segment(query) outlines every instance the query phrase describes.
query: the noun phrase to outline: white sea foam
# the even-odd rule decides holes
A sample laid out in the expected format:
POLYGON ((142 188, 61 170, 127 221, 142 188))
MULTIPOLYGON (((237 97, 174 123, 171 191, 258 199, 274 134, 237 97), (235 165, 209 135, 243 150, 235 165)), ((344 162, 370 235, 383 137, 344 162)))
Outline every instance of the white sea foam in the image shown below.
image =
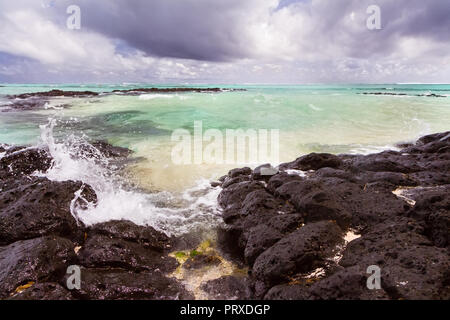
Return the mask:
POLYGON ((50 109, 59 110, 65 109, 64 108, 60 106, 56 106, 52 105, 47 102, 46 102, 44 106, 44 109, 46 110, 50 109))
POLYGON ((308 104, 309 108, 315 111, 322 111, 322 110, 321 108, 316 106, 313 104, 309 104, 309 106, 308 104))
POLYGON ((163 94, 143 94, 139 96, 139 100, 145 100, 162 99, 171 99, 175 97, 175 95, 163 94))
POLYGON ((98 150, 83 139, 73 136, 68 137, 63 143, 56 142, 53 136, 53 131, 56 121, 52 119, 49 124, 41 127, 41 141, 48 149, 54 160, 54 164, 44 175, 49 179, 55 181, 65 181, 69 180, 80 181, 92 187, 96 193, 98 200, 96 205, 89 203, 87 210, 75 206, 76 200, 81 199, 81 191, 76 193, 72 202, 72 214, 84 223, 88 225, 114 220, 128 220, 140 225, 149 225, 169 235, 179 235, 193 231, 210 229, 221 222, 216 200, 221 188, 213 188, 203 180, 194 188, 186 191, 180 195, 166 192, 152 193, 141 192, 127 188, 122 178, 113 172, 108 159, 104 158, 98 150))
POLYGON ((400 148, 390 145, 387 145, 383 146, 364 146, 356 147, 350 150, 349 154, 366 155, 378 153, 389 150, 398 151, 400 151, 400 148))
POLYGON ((164 99, 170 99, 177 98, 180 100, 185 100, 189 99, 189 96, 184 95, 180 95, 176 94, 175 95, 167 94, 143 94, 139 96, 139 100, 145 100, 164 99))
POLYGON ((300 170, 289 169, 284 171, 286 172, 286 173, 290 175, 297 175, 301 177, 305 177, 307 176, 307 172, 300 170))

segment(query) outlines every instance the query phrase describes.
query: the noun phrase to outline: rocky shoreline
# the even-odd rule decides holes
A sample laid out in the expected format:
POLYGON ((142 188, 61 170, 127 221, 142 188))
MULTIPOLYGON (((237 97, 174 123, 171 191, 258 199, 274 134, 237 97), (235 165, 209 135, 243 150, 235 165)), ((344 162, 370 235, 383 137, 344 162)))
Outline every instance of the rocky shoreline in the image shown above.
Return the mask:
MULTIPOLYGON (((245 168, 232 170, 217 183, 222 189, 218 199, 226 226, 218 231, 217 252, 249 270, 244 274, 223 276, 202 284, 201 289, 214 299, 450 299, 450 258, 449 254, 450 206, 450 131, 421 138, 416 144, 403 145, 401 152, 389 151, 366 156, 318 154, 311 154, 282 165, 275 171, 268 164, 255 169, 245 168), (376 265, 381 269, 381 290, 369 290, 366 285, 368 267, 376 265)), ((0 299, 192 299, 196 296, 172 275, 181 263, 176 251, 194 248, 179 248, 184 239, 171 238, 153 228, 139 226, 127 221, 112 221, 88 227, 71 215, 71 206, 85 206, 87 201, 95 204, 97 197, 92 187, 76 181, 55 182, 32 173, 48 171, 53 161, 45 149, 0 145, 0 299), (68 277, 66 270, 71 265, 81 266, 81 290, 68 290, 66 284, 68 277)), ((205 266, 221 264, 221 259, 207 250, 203 252, 192 251, 183 263, 182 268, 202 271, 205 266)), ((96 142, 95 147, 106 156, 115 160, 125 159, 129 154, 128 150, 111 146, 104 142, 96 142)))
MULTIPOLYGON (((44 172, 50 168, 52 160, 46 150, 34 148, 4 146, 0 146, 0 299, 64 299, 190 299, 194 297, 177 281, 167 275, 178 267, 177 260, 167 255, 172 249, 174 240, 150 227, 141 227, 126 221, 113 221, 87 227, 71 215, 71 205, 86 205, 85 201, 96 203, 96 195, 91 187, 76 181, 57 182, 33 175, 34 171, 44 172), (67 275, 66 270, 71 265, 81 266, 81 280, 83 284, 80 290, 68 291, 66 285, 67 275), (79 198, 74 204, 75 192, 81 192, 79 198)), ((113 158, 127 157, 129 150, 110 146, 104 142, 93 143, 106 156, 113 158)))
POLYGON ((414 144, 404 145, 400 152, 390 151, 364 156, 349 155, 311 154, 280 166, 278 173, 260 175, 270 164, 252 170, 248 168, 236 169, 220 179, 223 190, 218 199, 227 228, 223 232, 222 239, 229 253, 246 262, 250 268, 248 282, 255 299, 271 299, 450 299, 450 132, 425 136, 414 144), (368 266, 377 266, 381 271, 381 290, 368 290, 367 285, 368 266))

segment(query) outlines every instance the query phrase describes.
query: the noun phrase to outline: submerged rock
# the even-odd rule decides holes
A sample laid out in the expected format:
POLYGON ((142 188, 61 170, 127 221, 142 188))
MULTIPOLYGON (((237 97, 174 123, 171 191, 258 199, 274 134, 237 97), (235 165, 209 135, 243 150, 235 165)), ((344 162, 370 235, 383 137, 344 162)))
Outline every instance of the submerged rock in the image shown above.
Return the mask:
POLYGON ((124 158, 128 157, 132 152, 129 149, 116 146, 114 146, 104 141, 94 141, 96 142, 92 142, 92 146, 93 146, 101 152, 104 157, 112 159, 117 158, 124 158))
POLYGON ((7 96, 11 99, 26 99, 36 97, 77 97, 98 96, 99 94, 100 93, 89 91, 66 91, 60 90, 54 89, 56 90, 45 91, 47 92, 42 92, 26 93, 17 95, 13 95, 7 96))
POLYGON ((214 255, 200 254, 199 254, 189 258, 188 259, 183 265, 183 268, 190 270, 193 269, 198 269, 209 266, 216 266, 220 264, 221 264, 221 262, 220 258, 214 255))
POLYGON ((206 292, 211 299, 220 300, 247 300, 251 299, 252 295, 249 280, 247 277, 239 276, 224 276, 217 279, 209 281, 202 285, 202 290, 206 292))

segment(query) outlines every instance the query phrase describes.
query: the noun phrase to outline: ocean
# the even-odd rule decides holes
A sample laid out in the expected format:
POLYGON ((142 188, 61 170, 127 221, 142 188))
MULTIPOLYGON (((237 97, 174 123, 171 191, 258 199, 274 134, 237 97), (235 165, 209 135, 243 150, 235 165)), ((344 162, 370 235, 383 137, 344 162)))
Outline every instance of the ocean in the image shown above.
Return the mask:
POLYGON ((150 225, 169 234, 178 235, 190 232, 207 232, 222 222, 216 200, 221 188, 211 187, 210 182, 227 173, 230 169, 247 165, 252 167, 265 163, 264 159, 249 163, 194 163, 181 165, 174 163, 172 152, 175 145, 171 135, 178 129, 194 132, 194 123, 201 122, 203 131, 212 130, 224 133, 228 130, 277 130, 279 134, 279 162, 291 161, 302 155, 313 152, 367 154, 395 148, 397 143, 412 142, 422 135, 450 130, 450 85, 399 84, 361 85, 186 85, 163 85, 133 84, 111 85, 0 85, 0 143, 38 145, 48 147, 55 161, 49 172, 37 173, 53 180, 80 180, 93 187, 99 198, 98 205, 72 213, 87 224, 117 219, 126 219, 142 225, 150 225), (219 93, 162 93, 133 95, 105 94, 88 98, 51 98, 43 109, 15 111, 9 107, 10 101, 5 95, 54 90, 91 91, 106 93, 115 90, 156 87, 181 87, 219 87, 225 89, 246 89, 242 91, 225 90, 219 93), (109 159, 89 158, 83 152, 91 141, 104 140, 113 145, 133 150, 132 159, 119 169, 109 159))

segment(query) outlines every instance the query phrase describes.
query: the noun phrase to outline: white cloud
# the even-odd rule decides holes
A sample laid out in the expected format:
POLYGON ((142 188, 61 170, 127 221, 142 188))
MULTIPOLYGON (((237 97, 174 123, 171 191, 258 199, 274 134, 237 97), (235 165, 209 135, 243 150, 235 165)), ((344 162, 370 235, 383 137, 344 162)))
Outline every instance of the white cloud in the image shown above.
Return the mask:
MULTIPOLYGON (((133 24, 128 13, 123 13, 123 25, 130 24, 124 33, 120 25, 110 24, 115 33, 106 32, 83 22, 81 30, 70 30, 65 27, 65 15, 35 1, 18 0, 0 3, 0 52, 33 60, 42 66, 41 71, 87 79, 90 75, 96 79, 127 81, 174 80, 179 79, 212 81, 255 82, 324 82, 335 81, 356 82, 360 81, 383 82, 410 77, 412 81, 449 81, 450 41, 443 41, 435 33, 410 31, 414 26, 406 13, 408 8, 398 6, 396 11, 391 8, 393 4, 386 0, 378 0, 383 9, 383 31, 371 31, 366 28, 366 11, 368 1, 350 0, 317 0, 305 1, 278 8, 279 0, 215 1, 212 9, 207 6, 210 2, 203 0, 179 3, 171 2, 174 16, 182 20, 173 22, 173 30, 166 30, 171 27, 170 12, 166 18, 156 17, 152 21, 152 10, 139 17, 139 10, 135 19, 146 18, 141 24, 133 24), (143 48, 126 45, 126 54, 117 48, 119 43, 134 43, 134 34, 152 34, 152 46, 158 46, 158 36, 164 46, 189 54, 200 48, 229 58, 224 62, 209 62, 152 55, 143 48), (187 4, 194 6, 192 12, 184 9, 187 4), (196 21, 200 24, 191 28, 188 24, 196 21), (151 23, 152 29, 143 28, 147 23, 151 23), (187 30, 182 29, 183 22, 187 30)), ((113 7, 103 0, 92 2, 79 0, 87 6, 96 4, 92 10, 105 7, 105 22, 109 18, 108 14, 118 14, 122 12, 119 1, 113 7)), ((23 78, 27 78, 27 65, 2 66, 0 74, 23 73, 23 78)), ((137 0, 137 6, 142 12, 149 3, 137 0)), ((423 31, 433 28, 422 18, 423 31)), ((410 14, 421 15, 420 11, 412 8, 410 14)), ((92 13, 85 8, 81 15, 92 13)), ((412 0, 416 6, 422 2, 412 0)), ((162 5, 157 1, 151 5, 162 5)), ((62 5, 66 0, 57 3, 62 5)))

